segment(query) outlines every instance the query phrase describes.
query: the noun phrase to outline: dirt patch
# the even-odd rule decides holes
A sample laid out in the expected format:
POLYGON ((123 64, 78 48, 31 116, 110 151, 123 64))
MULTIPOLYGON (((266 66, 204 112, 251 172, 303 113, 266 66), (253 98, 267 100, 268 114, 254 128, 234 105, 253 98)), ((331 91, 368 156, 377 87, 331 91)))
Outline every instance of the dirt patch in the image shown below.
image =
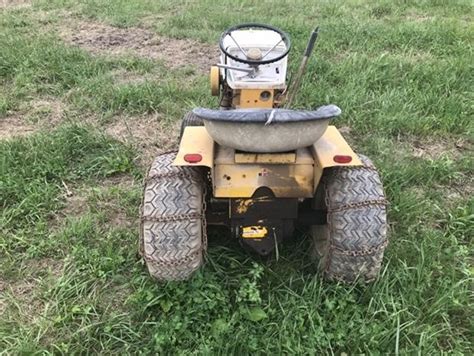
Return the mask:
POLYGON ((106 308, 112 310, 116 313, 121 312, 126 313, 128 310, 127 300, 134 291, 126 285, 122 284, 112 284, 108 286, 106 293, 103 293, 100 298, 100 305, 102 305, 106 308))
POLYGON ((25 262, 25 269, 31 272, 36 275, 40 274, 44 275, 45 272, 55 278, 59 278, 63 272, 64 262, 61 260, 57 260, 50 258, 42 258, 38 259, 30 260, 25 262))
POLYGON ((28 135, 36 131, 37 129, 34 125, 27 123, 22 119, 21 119, 19 115, 14 115, 4 118, 0 118, 0 139, 9 139, 15 137, 19 137, 28 135))
MULTIPOLYGON (((109 209, 107 219, 110 226, 115 228, 124 227, 130 227, 134 225, 134 221, 127 216, 124 212, 120 210, 120 207, 112 206, 112 209, 109 209)), ((109 206, 110 208, 110 203, 109 206)), ((104 207, 107 208, 109 207, 104 207)))
POLYGON ((53 128, 62 122, 64 110, 64 105, 60 100, 52 98, 40 98, 31 101, 18 111, 10 113, 4 118, 0 118, 0 139, 8 139, 16 137, 26 136, 45 128, 53 128))
MULTIPOLYGON (((61 210, 61 215, 67 217, 80 217, 89 211, 88 197, 91 193, 91 187, 71 188, 63 182, 63 195, 65 199, 65 207, 61 210)), ((125 175, 116 176, 107 178, 94 186, 94 189, 107 189, 113 187, 124 187, 132 185, 134 181, 132 176, 125 175)))
POLYGON ((443 156, 447 156, 454 159, 460 156, 463 151, 471 150, 471 145, 468 141, 463 139, 453 140, 425 140, 413 139, 409 140, 412 151, 413 156, 419 158, 438 159, 443 156))
POLYGON ((100 187, 105 188, 118 187, 123 188, 127 188, 133 185, 134 185, 135 181, 131 175, 124 174, 120 174, 115 176, 109 177, 104 180, 100 182, 100 187))
POLYGON ((16 305, 18 309, 14 311, 21 314, 21 318, 25 317, 30 321, 34 320, 41 312, 42 308, 42 303, 35 297, 38 281, 31 278, 19 280, 4 285, 0 292, 0 311, 2 314, 8 311, 11 306, 16 305), (11 301, 14 300, 14 303, 11 301))
POLYGON ((449 185, 441 185, 437 186, 437 191, 438 191, 445 196, 448 202, 454 202, 456 205, 459 201, 471 199, 474 195, 474 176, 468 171, 466 172, 460 172, 455 179, 451 181, 449 185))
POLYGON ((141 57, 152 59, 161 60, 169 67, 174 69, 186 66, 193 66, 203 73, 207 73, 211 65, 217 62, 219 53, 216 47, 195 41, 186 39, 175 39, 157 35, 149 30, 134 27, 125 29, 113 27, 102 23, 81 21, 75 22, 68 21, 64 23, 60 36, 67 42, 71 44, 76 45, 94 54, 122 55, 127 53, 141 57))
POLYGON ((30 102, 30 108, 26 116, 31 120, 39 123, 42 128, 51 128, 55 127, 60 123, 61 123, 64 115, 65 107, 63 102, 55 98, 39 98, 30 102))
POLYGON ((435 18, 435 16, 431 16, 414 12, 410 12, 405 15, 405 19, 409 21, 418 22, 433 21, 435 18))
POLYGON ((62 196, 65 202, 64 208, 58 212, 51 215, 48 224, 50 230, 53 231, 62 225, 65 218, 78 218, 86 214, 89 210, 89 206, 87 202, 87 195, 85 191, 79 187, 68 186, 65 182, 62 182, 63 187, 62 192, 62 196))
POLYGON ((138 163, 143 167, 148 167, 151 163, 154 157, 161 152, 168 151, 177 147, 178 143, 177 132, 179 132, 179 122, 169 125, 163 125, 160 114, 140 116, 120 116, 115 119, 113 123, 106 126, 106 133, 121 141, 132 145, 137 148, 140 154, 138 163))
POLYGON ((123 174, 107 178, 90 186, 70 187, 63 182, 63 197, 65 200, 65 205, 63 209, 52 217, 49 223, 50 229, 54 230, 62 226, 65 218, 79 218, 84 215, 90 213, 94 215, 97 213, 105 215, 109 226, 114 227, 126 227, 130 226, 134 223, 134 219, 127 215, 122 200, 121 202, 122 193, 132 189, 135 183, 134 176, 123 174))
POLYGON ((113 81, 115 85, 136 85, 144 83, 149 78, 153 78, 151 79, 156 80, 160 77, 158 73, 149 74, 151 73, 143 74, 135 72, 128 71, 124 69, 120 69, 118 70, 114 70, 111 74, 113 81))
POLYGON ((66 194, 66 203, 65 208, 61 211, 62 215, 69 217, 78 217, 86 213, 88 208, 87 204, 86 197, 79 195, 76 191, 75 193, 71 192, 71 194, 66 194))
POLYGON ((54 281, 58 279, 62 275, 64 265, 63 261, 46 258, 25 261, 21 267, 22 273, 25 277, 9 282, 0 279, 0 315, 6 312, 10 306, 14 307, 15 316, 21 319, 30 322, 34 322, 40 316, 45 307, 45 303, 38 295, 41 287, 44 287, 44 283, 51 284, 50 278, 54 281), (13 299, 15 302, 8 302, 13 299))
POLYGON ((21 8, 30 7, 31 5, 31 0, 0 0, 0 8, 21 8))
POLYGON ((136 215, 131 216, 127 214, 127 208, 121 199, 122 197, 122 193, 125 193, 135 185, 135 181, 132 176, 126 174, 107 178, 100 183, 100 193, 93 198, 94 209, 104 212, 107 218, 107 225, 111 227, 130 227, 136 223, 136 215))
POLYGON ((430 52, 426 51, 419 50, 415 51, 414 50, 410 50, 402 53, 396 52, 384 51, 380 56, 380 58, 386 56, 392 60, 399 61, 411 64, 415 64, 417 65, 422 62, 433 60, 433 56, 430 52))

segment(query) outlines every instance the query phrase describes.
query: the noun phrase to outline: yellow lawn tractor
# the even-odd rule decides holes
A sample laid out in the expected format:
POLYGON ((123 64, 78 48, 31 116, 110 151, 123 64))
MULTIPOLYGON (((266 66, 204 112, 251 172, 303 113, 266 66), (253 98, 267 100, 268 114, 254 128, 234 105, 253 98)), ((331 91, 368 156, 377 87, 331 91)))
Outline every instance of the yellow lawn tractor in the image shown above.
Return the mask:
POLYGON ((352 282, 356 280, 371 281, 378 276, 387 240, 386 202, 380 177, 371 161, 367 157, 354 153, 337 128, 328 124, 342 112, 336 105, 326 105, 313 110, 289 110, 318 35, 318 29, 312 32, 298 72, 288 88, 286 83, 288 54, 291 46, 288 34, 272 26, 251 23, 234 26, 225 31, 220 38, 220 63, 210 68, 211 94, 219 97, 219 110, 197 108, 183 117, 179 151, 160 154, 154 161, 146 178, 142 205, 140 251, 152 276, 161 281, 187 279, 203 265, 207 244, 207 229, 212 225, 227 225, 232 237, 239 240, 241 245, 261 255, 277 254, 279 245, 294 234, 295 226, 306 227, 312 239, 312 255, 316 257, 320 271, 328 279, 352 282))

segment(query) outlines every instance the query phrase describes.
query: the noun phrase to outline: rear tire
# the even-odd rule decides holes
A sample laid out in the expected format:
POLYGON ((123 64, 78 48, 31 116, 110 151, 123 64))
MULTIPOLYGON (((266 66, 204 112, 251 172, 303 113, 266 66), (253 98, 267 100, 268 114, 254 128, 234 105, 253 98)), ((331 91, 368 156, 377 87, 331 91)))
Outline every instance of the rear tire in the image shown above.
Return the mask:
POLYGON ((372 163, 367 157, 360 155, 361 160, 365 166, 343 167, 337 167, 325 170, 314 199, 320 198, 314 205, 321 206, 327 210, 327 224, 311 226, 311 233, 313 240, 313 251, 319 262, 319 268, 326 279, 352 282, 359 280, 369 282, 377 278, 381 268, 384 251, 388 241, 387 236, 386 202, 380 177, 372 163))
POLYGON ((184 132, 184 129, 189 126, 204 126, 203 120, 191 112, 189 112, 184 115, 182 121, 180 130, 180 134, 179 138, 181 139, 182 136, 184 132))
POLYGON ((203 256, 206 247, 205 214, 203 206, 204 196, 204 185, 201 171, 196 167, 180 167, 171 165, 175 157, 175 153, 167 153, 159 156, 155 159, 148 174, 145 185, 141 221, 141 245, 140 251, 145 261, 151 276, 160 281, 187 280, 203 263, 203 256))

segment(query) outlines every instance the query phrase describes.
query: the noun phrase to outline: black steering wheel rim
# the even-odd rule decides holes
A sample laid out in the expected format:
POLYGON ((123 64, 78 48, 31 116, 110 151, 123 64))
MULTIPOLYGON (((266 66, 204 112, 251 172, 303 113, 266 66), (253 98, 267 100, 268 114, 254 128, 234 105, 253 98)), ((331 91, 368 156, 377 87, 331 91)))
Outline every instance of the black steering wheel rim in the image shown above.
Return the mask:
POLYGON ((238 62, 251 65, 262 65, 271 63, 276 62, 282 59, 287 56, 291 48, 291 43, 289 35, 285 32, 275 27, 269 25, 257 23, 244 23, 229 28, 222 33, 219 43, 219 46, 222 52, 228 57, 238 62), (246 28, 259 28, 273 31, 279 34, 286 46, 286 51, 281 55, 271 59, 267 60, 252 60, 239 58, 229 53, 224 47, 224 40, 226 36, 237 30, 245 29, 246 28))

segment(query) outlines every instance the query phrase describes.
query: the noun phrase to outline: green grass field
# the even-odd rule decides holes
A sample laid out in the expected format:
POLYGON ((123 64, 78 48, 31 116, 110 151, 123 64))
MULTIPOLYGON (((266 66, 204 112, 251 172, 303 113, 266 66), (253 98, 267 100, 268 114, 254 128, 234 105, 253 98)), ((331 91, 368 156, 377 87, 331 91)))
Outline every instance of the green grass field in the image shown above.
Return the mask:
POLYGON ((226 354, 404 354, 473 353, 473 176, 474 68, 473 64, 474 8, 471 1, 424 0, 336 1, 273 1, 60 0, 6 1, 0 8, 0 354, 95 353, 226 354), (319 24, 322 31, 295 107, 309 108, 334 102, 344 110, 336 124, 357 151, 370 156, 380 170, 389 202, 390 240, 380 278, 371 285, 342 285, 323 281, 309 255, 309 238, 302 232, 281 250, 279 260, 253 258, 220 232, 211 233, 207 264, 189 283, 155 284, 138 255, 138 208, 141 200, 142 178, 154 155, 176 146, 180 118, 195 106, 218 106, 210 95, 206 67, 214 62, 220 32, 232 24, 253 21, 273 24, 291 34, 294 45, 290 60, 294 72, 310 31, 319 24))

